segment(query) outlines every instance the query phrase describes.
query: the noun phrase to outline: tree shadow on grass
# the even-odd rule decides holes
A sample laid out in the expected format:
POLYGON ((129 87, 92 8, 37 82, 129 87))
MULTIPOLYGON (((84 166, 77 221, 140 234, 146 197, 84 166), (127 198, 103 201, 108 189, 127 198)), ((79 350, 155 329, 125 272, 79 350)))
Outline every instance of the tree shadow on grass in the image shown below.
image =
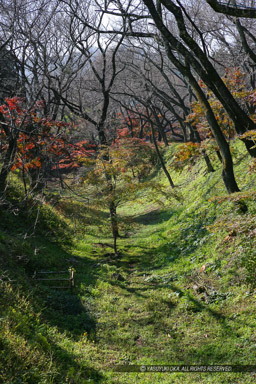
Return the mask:
MULTIPOLYGON (((97 280, 97 268, 95 268, 95 260, 85 256, 81 257, 73 255, 64 249, 58 244, 44 241, 40 253, 31 257, 30 261, 26 268, 29 284, 22 287, 22 292, 31 295, 31 286, 33 290, 32 294, 34 298, 35 313, 38 309, 42 314, 45 322, 56 327, 62 332, 67 332, 71 338, 77 339, 86 331, 92 339, 96 332, 96 320, 93 314, 90 304, 81 299, 81 286, 91 285, 94 286, 97 280), (39 271, 52 272, 51 274, 41 275, 47 279, 46 281, 36 280, 33 276, 36 269, 38 275, 39 271), (70 289, 69 272, 69 267, 73 267, 75 271, 74 274, 74 280, 75 284, 74 288, 70 289), (64 281, 51 281, 51 279, 67 279, 64 281), (59 271, 66 271, 66 274, 57 275, 59 271), (65 288, 55 289, 56 286, 65 288), (54 271, 58 272, 55 275, 54 271)), ((39 249, 41 243, 37 242, 39 249)))
MULTIPOLYGON (((207 304, 199 300, 192 294, 178 287, 174 284, 143 284, 143 288, 139 286, 131 288, 127 287, 124 282, 112 282, 108 280, 111 285, 120 287, 121 289, 126 290, 130 297, 134 296, 136 301, 139 299, 144 301, 145 305, 143 305, 138 313, 135 306, 135 313, 132 308, 125 322, 125 327, 126 331, 122 334, 119 330, 117 336, 114 332, 110 334, 109 339, 110 344, 118 343, 122 350, 134 350, 138 339, 138 348, 146 347, 148 352, 153 353, 152 359, 156 358, 153 352, 154 350, 150 338, 150 331, 155 335, 159 333, 160 340, 163 340, 163 336, 166 332, 166 344, 169 342, 172 352, 172 360, 175 355, 175 361, 182 361, 186 364, 210 364, 222 362, 227 358, 227 352, 221 350, 220 344, 231 339, 234 335, 227 319, 223 313, 212 308, 207 304), (186 350, 182 349, 184 334, 183 329, 171 330, 166 326, 166 319, 172 317, 174 321, 179 321, 179 317, 173 313, 178 304, 177 303, 161 299, 161 295, 157 296, 152 295, 154 301, 150 301, 152 289, 156 291, 166 289, 180 295, 180 298, 186 297, 189 304, 188 308, 184 310, 189 317, 194 317, 194 321, 198 321, 197 313, 206 313, 215 320, 225 336, 223 340, 222 336, 215 342, 206 340, 203 333, 197 343, 193 342, 196 347, 191 346, 186 350), (132 339, 127 341, 127 329, 130 329, 132 339)), ((232 353, 235 353, 234 343, 230 340, 230 346, 232 353)), ((139 282, 133 283, 139 285, 139 282)), ((188 336, 187 340, 191 340, 188 336)), ((130 301, 133 303, 134 299, 130 301)))
POLYGON ((145 214, 134 217, 133 216, 133 221, 138 224, 147 225, 155 225, 169 220, 171 216, 170 211, 170 209, 165 211, 159 211, 159 209, 156 209, 152 211, 145 214))
POLYGON ((90 380, 95 383, 104 383, 104 377, 94 368, 85 364, 79 363, 77 358, 74 354, 69 352, 55 343, 54 341, 47 337, 47 340, 40 334, 35 333, 32 338, 25 337, 26 348, 30 347, 32 352, 37 342, 37 352, 39 352, 41 346, 41 356, 45 356, 45 363, 42 358, 38 361, 40 355, 37 354, 32 357, 28 355, 28 361, 26 364, 26 352, 25 354, 20 351, 20 355, 14 345, 4 343, 3 347, 5 351, 5 355, 3 357, 3 366, 2 375, 8 379, 15 380, 9 382, 16 383, 24 382, 33 384, 41 382, 42 376, 44 379, 48 372, 48 381, 57 384, 66 382, 67 379, 75 383, 83 382, 86 380, 90 380), (49 354, 51 354, 51 366, 53 363, 53 371, 49 366, 49 354), (38 344, 38 336, 39 334, 42 345, 38 344), (56 366, 57 370, 55 370, 54 365, 56 366))
MULTIPOLYGON (((140 298, 148 299, 146 292, 153 289, 154 290, 168 289, 181 297, 185 297, 189 304, 189 310, 193 313, 202 312, 206 312, 218 322, 225 330, 227 334, 231 332, 231 329, 226 318, 224 314, 214 309, 208 304, 200 300, 192 294, 186 290, 182 289, 177 286, 172 282, 173 276, 169 276, 169 277, 165 283, 163 283, 163 279, 159 276, 156 275, 156 281, 152 282, 144 280, 144 282, 134 282, 134 286, 127 286, 127 282, 112 281, 107 280, 111 285, 115 285, 125 290, 132 295, 134 295, 140 298)), ((129 272, 129 257, 126 261, 122 263, 120 259, 116 264, 114 260, 112 263, 122 270, 129 272)), ((145 265, 143 262, 139 262, 136 266, 136 276, 138 276, 138 271, 145 272, 145 265)), ((150 257, 147 261, 146 265, 152 272, 157 269, 153 266, 148 264, 150 261, 150 257)), ((152 255, 151 250, 148 256, 152 255)))
POLYGON ((136 262, 136 268, 138 271, 145 272, 149 270, 155 270, 171 264, 181 257, 184 258, 188 258, 195 254, 196 250, 201 246, 200 241, 206 236, 208 232, 204 225, 204 220, 197 218, 197 222, 192 220, 183 224, 182 228, 176 230, 169 235, 171 236, 159 234, 159 239, 153 239, 152 243, 142 240, 143 244, 126 244, 124 248, 120 245, 121 256, 117 259, 110 260, 110 263, 116 263, 117 266, 129 270, 131 264, 136 262), (135 249, 141 250, 141 256, 138 251, 136 256, 133 254, 135 249), (159 245, 157 244, 157 240, 159 241, 159 245))
POLYGON ((86 332, 89 338, 93 340, 95 336, 96 332, 96 327, 97 323, 95 318, 89 306, 84 301, 84 304, 77 295, 64 292, 52 292, 47 296, 44 299, 46 306, 42 314, 46 321, 50 324, 57 327, 61 332, 67 332, 72 339, 77 340, 86 332))
MULTIPOLYGON (((66 204, 63 210, 62 209, 63 213, 67 218, 79 221, 91 225, 100 225, 105 223, 105 222, 109 217, 109 216, 108 212, 85 206, 81 206, 81 204, 75 204, 73 201, 70 205, 70 207, 66 204)), ((61 205, 60 203, 60 207, 61 209, 61 205)))

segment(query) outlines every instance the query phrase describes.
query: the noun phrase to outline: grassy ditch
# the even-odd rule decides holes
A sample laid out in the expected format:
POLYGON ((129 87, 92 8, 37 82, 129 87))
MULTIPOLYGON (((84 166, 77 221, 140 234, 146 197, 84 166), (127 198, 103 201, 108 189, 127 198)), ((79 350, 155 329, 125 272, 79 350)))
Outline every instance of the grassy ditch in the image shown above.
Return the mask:
MULTIPOLYGON (((10 384, 23 383, 171 383, 255 383, 256 375, 251 373, 164 373, 116 372, 117 365, 164 365, 175 364, 194 365, 231 364, 246 365, 255 363, 256 344, 255 289, 255 272, 256 206, 253 192, 255 177, 246 172, 248 160, 237 145, 235 172, 242 190, 241 195, 248 205, 248 213, 241 214, 234 200, 226 197, 217 160, 212 158, 217 172, 208 175, 202 162, 173 175, 177 193, 184 198, 177 201, 170 190, 170 198, 167 202, 160 195, 149 198, 150 192, 136 195, 136 199, 120 207, 119 216, 122 237, 118 239, 119 255, 114 256, 108 214, 92 201, 89 207, 73 198, 58 200, 54 208, 49 204, 44 204, 37 227, 30 238, 29 229, 34 219, 35 209, 29 210, 21 205, 17 191, 13 190, 9 200, 11 205, 1 211, 0 234, 1 270, 0 326, 0 381, 10 384), (35 270, 51 270, 68 269, 71 265, 75 270, 75 287, 73 291, 55 290, 43 283, 37 284, 31 279, 35 270)), ((153 176, 165 183, 163 175, 159 172, 153 176)), ((167 162, 171 160, 172 148, 166 154, 167 162)))

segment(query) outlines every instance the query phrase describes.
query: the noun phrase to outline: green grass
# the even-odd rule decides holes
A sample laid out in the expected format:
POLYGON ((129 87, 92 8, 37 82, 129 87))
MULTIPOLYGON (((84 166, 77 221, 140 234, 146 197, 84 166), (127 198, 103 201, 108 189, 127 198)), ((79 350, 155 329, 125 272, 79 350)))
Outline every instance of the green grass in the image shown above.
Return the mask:
MULTIPOLYGON (((1 211, 0 242, 2 277, 0 305, 1 310, 0 319, 0 380, 7 384, 26 383, 170 383, 255 383, 256 376, 249 373, 162 373, 116 372, 114 366, 125 364, 144 365, 161 364, 199 365, 214 364, 254 364, 256 351, 255 282, 256 255, 255 250, 256 223, 255 216, 256 205, 252 194, 247 200, 249 212, 241 215, 233 202, 222 198, 225 194, 218 162, 212 157, 216 170, 213 174, 206 174, 204 163, 198 162, 193 168, 172 174, 177 192, 184 199, 177 201, 174 196, 164 203, 161 196, 151 199, 143 193, 119 209, 119 214, 122 238, 118 239, 119 257, 114 256, 107 212, 92 204, 89 209, 80 202, 63 199, 56 204, 54 209, 49 205, 43 207, 38 226, 33 236, 25 238, 35 214, 34 208, 29 215, 24 207, 12 214, 6 210, 1 211), (31 278, 35 269, 67 269, 71 265, 76 269, 74 292, 53 290, 44 285, 35 284, 31 278), (209 201, 213 196, 220 196, 217 200, 209 201)), ((236 144, 236 176, 244 194, 254 190, 255 176, 247 173, 248 161, 241 146, 236 144)), ((13 190, 10 200, 14 208, 20 204, 13 190)), ((153 177, 166 183, 161 171, 153 177)), ((166 153, 167 162, 171 161, 172 147, 166 153)))

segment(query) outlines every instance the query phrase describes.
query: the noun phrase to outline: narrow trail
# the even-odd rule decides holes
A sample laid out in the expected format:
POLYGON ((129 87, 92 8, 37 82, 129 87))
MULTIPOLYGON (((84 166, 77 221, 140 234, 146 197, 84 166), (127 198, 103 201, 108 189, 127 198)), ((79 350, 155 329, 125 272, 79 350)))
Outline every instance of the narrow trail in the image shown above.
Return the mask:
MULTIPOLYGON (((230 358, 243 360, 244 349, 237 350, 237 341, 236 336, 243 325, 238 316, 233 318, 230 314, 238 310, 236 302, 232 302, 232 296, 219 292, 219 283, 217 279, 209 281, 214 290, 210 293, 209 302, 205 301, 204 291, 198 291, 193 288, 193 282, 199 276, 204 284, 208 283, 208 275, 200 275, 199 269, 188 276, 186 269, 191 265, 186 255, 190 251, 186 245, 186 253, 179 257, 178 249, 173 242, 169 244, 161 230, 166 231, 166 223, 170 217, 170 212, 153 209, 133 217, 136 224, 128 237, 118 239, 119 257, 114 257, 109 238, 94 239, 89 251, 88 244, 82 243, 80 251, 81 272, 78 283, 80 284, 80 295, 83 299, 84 304, 94 320, 94 329, 85 326, 88 338, 83 350, 95 363, 96 369, 105 377, 104 382, 131 384, 135 382, 150 383, 155 382, 156 376, 152 374, 145 376, 113 373, 113 366, 130 364, 134 365, 211 364, 230 363, 230 358)), ((185 227, 185 235, 190 241, 197 237, 202 225, 194 223, 185 227)), ((186 377, 177 375, 174 380, 178 384, 198 382, 196 374, 186 377)), ((172 229, 172 236, 183 239, 183 233, 178 229, 172 229)), ((171 381, 163 376, 157 382, 166 384, 171 381)), ((222 383, 236 382, 231 377, 222 383)), ((255 383, 250 376, 246 383, 255 383)), ((209 380, 204 382, 215 383, 216 381, 209 380)), ((193 256, 193 246, 191 252, 193 256)))

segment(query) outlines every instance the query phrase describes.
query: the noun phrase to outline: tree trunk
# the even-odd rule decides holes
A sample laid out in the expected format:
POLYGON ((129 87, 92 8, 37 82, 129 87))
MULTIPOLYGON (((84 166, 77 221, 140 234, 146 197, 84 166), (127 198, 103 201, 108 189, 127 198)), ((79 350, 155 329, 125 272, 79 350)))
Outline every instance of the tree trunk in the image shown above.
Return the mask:
POLYGON ((218 158, 221 163, 222 163, 222 158, 219 150, 217 148, 216 153, 218 158))
POLYGON ((222 177, 226 188, 228 193, 232 193, 240 191, 235 179, 233 168, 233 162, 229 146, 216 120, 215 116, 207 99, 204 93, 192 75, 191 75, 189 79, 200 102, 204 109, 206 116, 208 122, 211 128, 213 134, 220 149, 222 160, 223 169, 222 172, 222 177))
POLYGON ((117 239, 119 236, 118 225, 116 209, 116 205, 115 205, 114 201, 111 201, 109 207, 110 214, 111 224, 112 233, 114 241, 114 251, 116 255, 117 253, 117 239))
POLYGON ((17 136, 15 135, 15 136, 10 138, 9 140, 9 144, 4 160, 0 175, 0 193, 2 193, 5 191, 6 187, 7 178, 10 172, 14 162, 17 150, 17 136))
POLYGON ((204 148, 202 151, 205 162, 207 166, 207 169, 208 173, 214 172, 215 171, 211 163, 210 159, 205 150, 204 148))
MULTIPOLYGON (((208 172, 210 173, 215 171, 212 165, 209 157, 205 149, 202 150, 202 151, 205 162, 206 163, 208 172)), ((197 127, 192 127, 190 124, 191 130, 192 131, 194 131, 195 137, 197 142, 200 143, 202 141, 200 136, 196 128, 197 127)))
POLYGON ((233 168, 233 162, 229 146, 216 120, 212 110, 206 99, 204 100, 208 103, 205 103, 205 110, 207 119, 212 129, 215 138, 220 149, 222 160, 223 169, 222 172, 222 177, 226 188, 228 193, 232 193, 240 191, 235 179, 233 168))
POLYGON ((163 139, 163 141, 166 147, 168 146, 168 142, 165 131, 164 130, 163 126, 159 118, 157 113, 154 108, 152 108, 153 114, 156 120, 157 124, 159 140, 160 142, 160 139, 163 139))
POLYGON ((43 174, 42 169, 38 168, 40 169, 31 169, 29 173, 31 180, 31 191, 35 193, 36 194, 42 193, 44 189, 46 184, 46 180, 43 174))
POLYGON ((152 138, 156 151, 158 157, 162 168, 168 180, 171 187, 174 188, 175 186, 169 173, 166 167, 162 156, 159 150, 155 136, 155 131, 152 121, 151 123, 152 135, 151 133, 152 138))

